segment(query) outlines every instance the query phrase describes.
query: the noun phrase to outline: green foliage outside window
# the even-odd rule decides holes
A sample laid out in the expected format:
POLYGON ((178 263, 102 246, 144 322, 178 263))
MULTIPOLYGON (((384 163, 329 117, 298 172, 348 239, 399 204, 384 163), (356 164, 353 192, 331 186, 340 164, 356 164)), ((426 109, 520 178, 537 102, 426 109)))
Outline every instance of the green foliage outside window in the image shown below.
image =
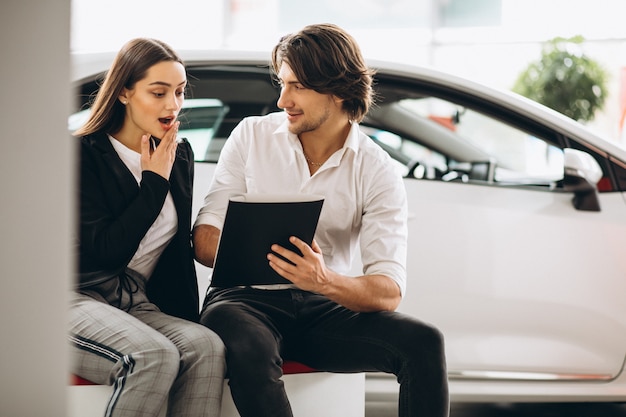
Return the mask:
POLYGON ((557 37, 543 44, 541 59, 532 63, 520 74, 513 87, 513 91, 547 106, 564 114, 575 120, 583 122, 592 120, 596 112, 603 108, 607 95, 607 86, 608 74, 601 65, 583 54, 581 45, 584 40, 580 35, 569 39, 557 37))

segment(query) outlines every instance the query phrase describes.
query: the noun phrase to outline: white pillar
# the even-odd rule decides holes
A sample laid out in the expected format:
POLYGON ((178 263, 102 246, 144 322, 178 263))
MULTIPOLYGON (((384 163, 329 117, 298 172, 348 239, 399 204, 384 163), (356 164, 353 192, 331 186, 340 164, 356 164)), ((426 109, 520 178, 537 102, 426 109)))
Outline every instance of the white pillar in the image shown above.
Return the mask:
POLYGON ((70 239, 73 222, 73 149, 67 130, 67 118, 70 106, 69 61, 70 0, 3 0, 0 10, 0 55, 2 59, 0 74, 0 204, 0 401, 0 416, 15 417, 64 417, 66 409, 67 358, 66 345, 66 312, 68 289, 73 266, 70 239))

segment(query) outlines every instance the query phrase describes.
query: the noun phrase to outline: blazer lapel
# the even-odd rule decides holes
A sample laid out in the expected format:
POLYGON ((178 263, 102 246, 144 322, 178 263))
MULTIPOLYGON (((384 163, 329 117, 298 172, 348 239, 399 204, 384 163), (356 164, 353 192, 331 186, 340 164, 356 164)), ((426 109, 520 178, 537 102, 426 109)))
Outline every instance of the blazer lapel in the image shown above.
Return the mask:
POLYGON ((116 179, 120 190, 125 199, 128 200, 132 198, 137 194, 139 187, 133 175, 119 156, 113 147, 107 135, 105 134, 98 134, 91 137, 93 145, 101 152, 103 158, 109 167, 113 172, 112 178, 116 179))
MULTIPOLYGON (((182 150, 183 144, 178 145, 176 158, 170 176, 170 190, 178 213, 179 223, 183 220, 190 218, 192 195, 192 179, 188 170, 193 161, 189 161, 189 153, 182 150)), ((190 144, 184 144, 189 148, 190 144)), ((179 225, 186 227, 191 225, 179 225)))

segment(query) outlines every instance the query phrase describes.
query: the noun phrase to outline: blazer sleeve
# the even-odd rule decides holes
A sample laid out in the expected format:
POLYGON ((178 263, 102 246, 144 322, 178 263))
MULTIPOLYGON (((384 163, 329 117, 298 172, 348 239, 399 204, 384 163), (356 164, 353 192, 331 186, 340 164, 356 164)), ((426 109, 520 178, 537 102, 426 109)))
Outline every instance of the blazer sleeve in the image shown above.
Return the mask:
POLYGON ((178 145, 177 156, 170 178, 171 191, 178 214, 178 232, 162 255, 156 268, 147 285, 147 293, 150 300, 158 306, 165 313, 197 322, 199 318, 199 301, 198 286, 191 242, 191 216, 193 188, 194 166, 193 150, 186 141, 178 145))
POLYGON ((99 269, 117 269, 125 266, 136 252, 140 242, 159 214, 169 190, 169 182, 158 174, 148 171, 144 171, 139 185, 112 148, 106 153, 84 141, 81 144, 80 182, 79 188, 80 222, 79 241, 81 265, 81 271, 99 269))

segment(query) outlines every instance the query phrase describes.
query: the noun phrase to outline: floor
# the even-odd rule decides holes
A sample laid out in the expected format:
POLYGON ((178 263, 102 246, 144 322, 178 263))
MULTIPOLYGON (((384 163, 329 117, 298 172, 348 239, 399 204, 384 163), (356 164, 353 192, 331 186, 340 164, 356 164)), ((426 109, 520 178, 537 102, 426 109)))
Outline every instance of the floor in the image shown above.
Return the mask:
MULTIPOLYGON (((466 404, 452 403, 449 417, 626 417, 626 404, 592 404, 586 403, 564 404, 546 404, 542 405, 534 404, 466 404)), ((397 417, 397 405, 392 403, 374 402, 366 402, 366 408, 365 417, 397 417)))

